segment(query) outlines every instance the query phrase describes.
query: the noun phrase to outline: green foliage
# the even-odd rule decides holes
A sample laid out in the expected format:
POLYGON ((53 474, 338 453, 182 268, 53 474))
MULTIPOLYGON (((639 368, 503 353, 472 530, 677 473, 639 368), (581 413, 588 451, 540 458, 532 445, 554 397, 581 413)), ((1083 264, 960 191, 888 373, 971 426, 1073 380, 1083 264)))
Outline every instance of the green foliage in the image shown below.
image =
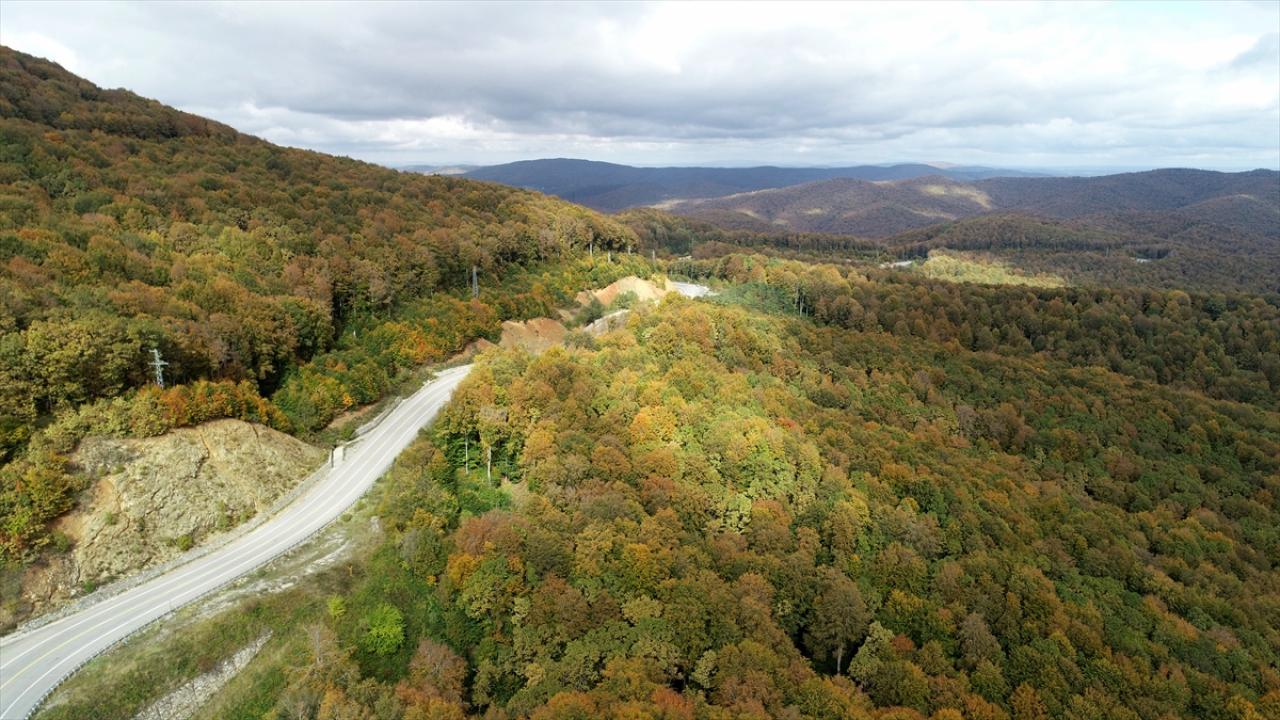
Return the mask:
POLYGON ((1034 287, 1061 287, 1066 284, 1060 277, 1046 274, 1029 275, 1018 272, 999 262, 983 261, 971 255, 963 255, 950 252, 932 251, 925 262, 912 268, 926 277, 945 280, 993 285, 1022 285, 1034 287))
MULTIPOLYGON (((995 355, 913 337, 861 331, 727 305, 676 300, 636 311, 625 329, 600 337, 592 349, 486 353, 436 424, 435 435, 402 456, 381 507, 395 570, 379 560, 359 594, 405 608, 405 643, 392 669, 362 661, 366 678, 401 683, 409 648, 424 637, 457 650, 471 673, 455 712, 542 716, 578 711, 594 718, 633 709, 678 706, 695 715, 865 717, 875 712, 935 715, 1090 717, 1102 708, 1116 717, 1227 715, 1227 708, 1263 708, 1273 683, 1277 635, 1268 610, 1280 592, 1276 571, 1280 418, 1270 411, 1208 399, 1198 391, 1138 383, 1102 368, 1079 368, 1032 350, 995 355), (503 462, 503 503, 467 499, 487 483, 474 462, 482 446, 503 462), (400 584, 423 587, 418 614, 401 604, 400 584)), ((808 284, 835 276, 818 269, 792 280, 809 303, 808 284)), ((762 262, 762 290, 777 268, 762 262)), ((334 683, 350 696, 353 680, 334 683)))
POLYGON ((385 656, 394 654, 400 649, 404 641, 404 621, 402 613, 395 606, 388 604, 380 604, 363 620, 366 628, 362 641, 362 646, 366 651, 385 656))
POLYGON ((502 320, 547 315, 582 289, 653 270, 648 263, 621 252, 637 243, 631 230, 608 218, 554 199, 497 185, 400 172, 372 165, 273 145, 123 91, 105 91, 43 60, 0 47, 0 352, 0 558, 31 560, 47 540, 45 526, 68 507, 80 482, 65 475, 50 457, 71 451, 86 433, 149 436, 218 418, 239 418, 302 434, 318 432, 344 411, 379 400, 423 364, 444 360, 478 337, 496 338, 502 320), (151 350, 164 356, 166 390, 152 386, 151 350), (614 263, 577 258, 588 245, 615 252, 614 263), (471 268, 479 272, 480 298, 468 297, 471 268))
POLYGON ((1139 380, 1198 389, 1210 396, 1275 409, 1280 407, 1280 307, 1275 300, 1251 295, 1191 294, 1178 290, 988 287, 921 279, 910 274, 860 270, 773 260, 758 256, 729 255, 713 261, 680 261, 671 270, 693 277, 713 276, 768 287, 749 296, 732 295, 727 299, 776 310, 780 296, 792 299, 790 311, 833 326, 928 340, 965 350, 992 351, 1008 356, 1028 355, 1081 367, 1101 366, 1139 380))
POLYGON ((329 617, 333 620, 341 620, 346 613, 346 604, 344 599, 340 596, 335 595, 329 597, 326 601, 326 607, 329 617))

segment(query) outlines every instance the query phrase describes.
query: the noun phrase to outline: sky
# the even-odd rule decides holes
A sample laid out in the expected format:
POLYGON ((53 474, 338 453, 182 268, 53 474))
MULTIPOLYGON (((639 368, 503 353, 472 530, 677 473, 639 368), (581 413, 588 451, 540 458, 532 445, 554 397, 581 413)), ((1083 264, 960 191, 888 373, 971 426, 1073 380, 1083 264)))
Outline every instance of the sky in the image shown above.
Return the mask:
POLYGON ((829 165, 930 162, 1024 168, 1097 168, 1198 167, 1218 169, 1280 168, 1280 2, 962 3, 571 3, 86 3, 0 1, 0 44, 50 59, 103 87, 123 87, 272 141, 387 164, 490 164, 543 157, 576 157, 640 165, 829 165))

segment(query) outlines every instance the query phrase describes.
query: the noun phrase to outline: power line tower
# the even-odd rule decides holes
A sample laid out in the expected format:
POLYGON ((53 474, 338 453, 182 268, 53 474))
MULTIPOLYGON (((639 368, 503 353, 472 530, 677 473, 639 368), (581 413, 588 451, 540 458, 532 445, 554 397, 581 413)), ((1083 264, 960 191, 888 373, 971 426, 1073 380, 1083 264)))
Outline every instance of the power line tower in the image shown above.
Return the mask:
POLYGON ((155 384, 162 388, 165 386, 163 372, 163 368, 169 364, 168 362, 163 360, 158 350, 152 347, 152 359, 149 363, 153 369, 155 384))

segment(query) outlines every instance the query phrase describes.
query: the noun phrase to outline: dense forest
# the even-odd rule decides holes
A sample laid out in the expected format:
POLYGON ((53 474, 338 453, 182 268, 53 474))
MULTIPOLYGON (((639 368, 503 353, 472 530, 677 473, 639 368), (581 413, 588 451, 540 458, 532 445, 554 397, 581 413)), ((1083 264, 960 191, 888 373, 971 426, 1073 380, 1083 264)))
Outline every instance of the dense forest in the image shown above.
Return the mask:
POLYGON ((764 287, 778 305, 824 323, 852 329, 928 339, 964 350, 997 352, 1006 355, 1032 355, 1082 366, 1100 366, 1137 379, 1193 389, 1215 397, 1280 411, 1280 306, 1256 295, 1215 293, 1192 295, 1180 290, 1081 288, 1031 288, 1016 286, 990 286, 935 281, 909 274, 795 262, 769 262, 763 256, 730 255, 711 260, 683 260, 672 267, 688 276, 725 278, 747 286, 764 287))
POLYGON ((834 178, 854 178, 872 181, 895 180, 934 175, 963 180, 1033 174, 1008 169, 956 166, 941 167, 922 164, 871 165, 845 167, 639 167, 576 159, 557 158, 532 160, 468 169, 464 174, 468 178, 499 182, 550 194, 599 210, 612 212, 686 199, 718 197, 770 188, 777 188, 834 178))
POLYGON ((580 207, 504 186, 392 171, 374 165, 276 146, 120 90, 101 90, 50 63, 3 48, 0 64, 0 463, 0 555, 23 559, 49 540, 43 524, 70 506, 78 482, 62 458, 86 432, 107 431, 147 435, 217 417, 244 417, 303 433, 319 429, 344 409, 378 400, 408 370, 453 354, 471 339, 496 332, 501 319, 545 314, 586 285, 645 269, 572 261, 584 248, 625 249, 637 242, 627 227, 580 207), (152 349, 162 356, 167 390, 153 386, 152 349), (475 300, 465 291, 475 266, 483 292, 475 300))
MULTIPOLYGON (((367 572, 325 600, 285 668, 259 676, 274 686, 268 705, 231 702, 234 714, 284 717, 693 718, 1261 718, 1280 710, 1278 650, 1280 414, 1025 352, 1012 355, 958 349, 955 344, 815 323, 775 307, 764 284, 758 292, 725 292, 716 306, 678 299, 636 314, 623 331, 538 357, 507 350, 484 356, 433 433, 402 457, 377 508, 388 534, 367 572)), ((776 263, 766 271, 783 279, 791 268, 776 263)))
MULTIPOLYGON (((1202 718, 1252 720, 1280 715, 1280 305, 1263 272, 1197 271, 1195 258, 1247 257, 1232 238, 1245 237, 1262 268, 1274 257, 1274 235, 1231 223, 1242 200, 1185 196, 1171 209, 1146 210, 1122 192, 1104 216, 1060 222, 1005 213, 917 230, 885 240, 764 229, 728 230, 646 209, 610 217, 526 191, 461 179, 423 176, 273 145, 125 92, 102 90, 43 60, 0 49, 0 558, 10 570, 60 548, 48 524, 73 504, 84 482, 65 457, 87 434, 150 435, 215 418, 238 417, 314 438, 341 413, 394 392, 508 320, 571 308, 575 292, 623 277, 661 270, 715 284, 718 296, 633 308, 622 329, 596 337, 577 332, 542 355, 487 349, 434 426, 407 450, 369 498, 371 546, 282 592, 283 611, 265 594, 226 611, 237 643, 274 611, 286 616, 220 708, 220 717, 335 720, 564 718, 982 720, 1202 718), (938 279, 878 264, 940 250, 985 252, 1073 281, 1011 285, 938 279), (1121 258, 1151 275, 1087 267, 1090 257, 1121 258), (164 359, 165 387, 153 383, 153 349, 164 359)), ((107 696, 50 708, 49 717, 134 717, 173 677, 142 662, 107 696)), ((225 659, 197 646, 180 660, 194 675, 225 659)), ((1266 224, 1266 208, 1243 221, 1266 224)))
POLYGON ((1280 294, 1280 173, 1263 170, 1235 174, 1188 170, 1162 170, 1091 178, 992 178, 969 183, 938 177, 879 183, 840 179, 708 201, 693 201, 672 207, 674 212, 690 216, 675 220, 656 210, 632 210, 618 215, 648 242, 674 247, 675 238, 691 253, 704 244, 703 255, 736 251, 721 244, 783 253, 798 259, 866 259, 877 254, 896 259, 922 257, 931 249, 975 250, 1035 273, 1053 273, 1075 284, 1280 294))
POLYGON ((744 228, 733 222, 715 224, 713 215, 701 220, 650 208, 628 210, 613 216, 636 232, 642 247, 680 256, 715 257, 749 251, 813 262, 872 265, 895 260, 924 258, 932 249, 971 251, 1033 272, 1060 275, 1073 285, 1178 289, 1211 292, 1230 291, 1280 296, 1280 202, 1269 223, 1265 216, 1234 225, 1219 217, 1181 211, 1116 213, 1062 220, 1012 212, 996 212, 960 220, 932 224, 881 238, 793 231, 781 226, 744 228))

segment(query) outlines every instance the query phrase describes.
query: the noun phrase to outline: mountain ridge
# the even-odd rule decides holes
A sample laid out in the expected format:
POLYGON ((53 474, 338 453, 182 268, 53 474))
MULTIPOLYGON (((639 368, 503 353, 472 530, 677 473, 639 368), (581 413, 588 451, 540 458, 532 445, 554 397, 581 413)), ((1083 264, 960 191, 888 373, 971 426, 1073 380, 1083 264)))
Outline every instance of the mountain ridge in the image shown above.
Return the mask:
POLYGON ((966 182, 938 174, 901 180, 878 181, 838 178, 717 198, 680 201, 665 208, 674 213, 695 217, 735 229, 760 230, 777 225, 795 231, 883 237, 945 221, 957 220, 992 212, 1015 212, 1060 219, 1133 212, 1182 213, 1193 219, 1212 216, 1220 225, 1266 234, 1275 230, 1280 213, 1280 173, 1263 169, 1236 173, 1186 169, 1166 169, 1088 178, 989 178, 966 182), (1234 212, 1235 206, 1247 207, 1248 213, 1234 212))
POLYGON ((928 175, 973 179, 1006 175, 1031 176, 1035 174, 1023 171, 971 166, 940 167, 919 163, 813 168, 764 165, 751 167, 640 167, 597 161, 567 158, 552 158, 514 162, 470 170, 463 175, 471 179, 494 181, 540 191, 599 210, 612 211, 674 200, 711 197, 844 177, 872 180, 906 179, 928 175))

